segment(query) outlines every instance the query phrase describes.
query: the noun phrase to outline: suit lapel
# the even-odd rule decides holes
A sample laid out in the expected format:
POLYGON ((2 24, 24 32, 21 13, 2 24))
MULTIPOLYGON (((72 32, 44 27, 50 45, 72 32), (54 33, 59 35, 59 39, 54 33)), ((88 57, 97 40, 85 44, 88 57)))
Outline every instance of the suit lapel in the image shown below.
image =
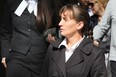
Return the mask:
POLYGON ((82 55, 82 54, 79 49, 76 49, 72 55, 66 63, 66 70, 73 66, 78 64, 82 62, 83 60, 84 62, 84 59, 82 55))
POLYGON ((53 57, 54 62, 56 63, 62 72, 64 76, 65 77, 65 48, 60 51, 59 50, 52 53, 54 54, 53 57))
POLYGON ((55 55, 52 56, 53 60, 59 68, 63 74, 64 76, 65 77, 66 77, 65 70, 65 52, 66 48, 60 49, 58 49, 58 47, 62 40, 58 41, 55 45, 54 43, 53 50, 53 54, 55 55))
POLYGON ((77 47, 72 55, 66 63, 66 70, 73 66, 77 65, 78 64, 79 64, 84 61, 84 56, 82 55, 86 54, 84 55, 88 55, 92 52, 91 51, 92 46, 88 44, 92 44, 90 43, 91 41, 86 38, 84 38, 84 39, 79 46, 80 47, 77 47), (91 47, 90 48, 90 46, 91 46, 91 47))
POLYGON ((58 49, 58 47, 61 42, 62 41, 58 41, 58 42, 54 44, 53 49, 53 56, 52 57, 54 61, 58 66, 62 72, 64 76, 65 77, 66 77, 66 72, 65 71, 71 67, 75 66, 75 65, 79 64, 84 61, 84 59, 83 55, 86 54, 84 55, 89 55, 90 54, 92 49, 91 50, 92 46, 93 45, 89 45, 93 43, 92 42, 86 38, 84 38, 84 39, 81 43, 78 48, 76 48, 74 52, 67 62, 65 64, 65 48, 61 50, 58 49))

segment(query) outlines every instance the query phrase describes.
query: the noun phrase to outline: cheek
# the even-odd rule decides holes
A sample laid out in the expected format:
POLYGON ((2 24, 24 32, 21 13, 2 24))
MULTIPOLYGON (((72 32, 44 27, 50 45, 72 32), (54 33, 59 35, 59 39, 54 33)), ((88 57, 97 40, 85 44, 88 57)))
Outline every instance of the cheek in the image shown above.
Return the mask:
POLYGON ((71 27, 66 27, 68 26, 64 27, 63 26, 63 30, 60 30, 61 35, 63 36, 67 36, 69 33, 70 35, 71 27))
POLYGON ((97 8, 95 7, 93 7, 92 10, 95 15, 97 12, 97 8))
POLYGON ((76 23, 74 22, 68 22, 70 23, 66 23, 64 24, 66 25, 62 26, 61 35, 66 36, 72 34, 77 28, 76 27, 76 23))
POLYGON ((64 35, 70 35, 76 32, 77 30, 75 26, 69 26, 71 27, 67 27, 64 31, 64 32, 61 33, 64 35))
POLYGON ((97 13, 100 9, 100 7, 96 5, 94 8, 94 9, 97 13))
POLYGON ((62 28, 64 29, 60 30, 62 36, 63 35, 69 34, 70 28, 71 27, 64 27, 62 28))

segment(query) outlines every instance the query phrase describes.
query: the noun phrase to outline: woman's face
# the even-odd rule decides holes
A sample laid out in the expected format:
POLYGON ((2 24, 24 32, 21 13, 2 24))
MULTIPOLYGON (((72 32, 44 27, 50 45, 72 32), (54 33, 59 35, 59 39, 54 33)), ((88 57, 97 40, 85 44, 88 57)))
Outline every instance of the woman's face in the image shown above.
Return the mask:
POLYGON ((77 28, 78 22, 75 22, 77 21, 72 18, 71 17, 70 12, 68 11, 65 12, 61 14, 61 19, 59 23, 61 35, 67 37, 74 36, 72 35, 76 34, 78 29, 77 28))
POLYGON ((89 1, 88 6, 89 4, 89 9, 90 7, 93 12, 93 14, 98 14, 99 10, 100 11, 101 6, 102 5, 98 4, 99 3, 95 0, 91 1, 89 1))

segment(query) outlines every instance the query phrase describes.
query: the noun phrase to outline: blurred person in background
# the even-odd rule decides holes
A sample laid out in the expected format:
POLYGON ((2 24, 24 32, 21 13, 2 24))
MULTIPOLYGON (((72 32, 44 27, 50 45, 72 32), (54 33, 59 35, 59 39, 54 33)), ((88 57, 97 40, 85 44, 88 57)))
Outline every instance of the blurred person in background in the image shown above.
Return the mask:
POLYGON ((112 77, 116 77, 116 67, 115 69, 116 65, 116 38, 115 33, 116 35, 116 29, 115 31, 116 27, 115 24, 116 26, 116 10, 115 6, 116 4, 116 0, 109 0, 108 5, 107 3, 106 9, 102 18, 100 22, 97 26, 99 27, 97 27, 98 29, 97 33, 96 31, 94 31, 93 36, 95 40, 100 39, 107 30, 111 27, 111 36, 110 47, 109 58, 110 62, 111 70, 112 77))
POLYGON ((100 21, 103 15, 107 4, 109 0, 89 0, 88 3, 89 8, 92 10, 93 14, 91 17, 90 25, 89 30, 89 38, 93 40, 93 29, 100 21))
POLYGON ((110 35, 111 37, 110 30, 112 29, 109 28, 107 32, 99 39, 96 39, 94 40, 94 39, 93 34, 94 32, 98 32, 99 30, 100 29, 96 27, 99 27, 97 26, 101 20, 103 15, 104 15, 105 9, 107 4, 109 0, 89 0, 89 4, 88 2, 89 6, 89 8, 91 8, 93 12, 93 16, 91 16, 91 26, 89 32, 89 38, 93 40, 95 45, 103 49, 105 57, 105 62, 107 69, 107 77, 110 77, 111 76, 110 69, 109 58, 110 44, 110 38, 111 40, 110 35), (98 42, 95 41, 96 40, 99 40, 99 45, 98 42))
POLYGON ((90 17, 93 15, 92 11, 89 7, 88 4, 89 0, 79 0, 78 5, 84 6, 88 12, 90 17))

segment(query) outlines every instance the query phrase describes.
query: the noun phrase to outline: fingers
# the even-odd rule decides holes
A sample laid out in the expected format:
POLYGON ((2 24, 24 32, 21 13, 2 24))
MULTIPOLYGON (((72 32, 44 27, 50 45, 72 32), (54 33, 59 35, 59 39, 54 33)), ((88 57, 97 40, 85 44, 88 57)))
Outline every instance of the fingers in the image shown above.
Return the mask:
POLYGON ((50 34, 49 33, 47 38, 50 43, 54 41, 55 41, 55 37, 50 34))
POLYGON ((1 59, 3 60, 1 61, 5 68, 7 68, 6 59, 5 57, 1 59))
POLYGON ((93 42, 95 46, 96 44, 97 48, 99 46, 99 42, 95 40, 93 42))

